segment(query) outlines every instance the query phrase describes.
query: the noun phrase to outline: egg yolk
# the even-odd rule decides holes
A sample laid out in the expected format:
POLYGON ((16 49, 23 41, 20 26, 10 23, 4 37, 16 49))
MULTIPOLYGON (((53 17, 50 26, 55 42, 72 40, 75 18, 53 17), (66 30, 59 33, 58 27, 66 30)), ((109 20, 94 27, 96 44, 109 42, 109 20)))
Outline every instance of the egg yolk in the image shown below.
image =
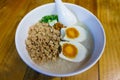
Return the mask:
POLYGON ((67 37, 72 38, 77 38, 79 36, 79 32, 74 28, 68 28, 67 30, 66 28, 66 33, 67 37))
POLYGON ((63 48, 62 49, 64 57, 65 56, 69 58, 75 58, 78 52, 77 48, 73 45, 71 44, 65 43, 64 45, 63 43, 63 48))

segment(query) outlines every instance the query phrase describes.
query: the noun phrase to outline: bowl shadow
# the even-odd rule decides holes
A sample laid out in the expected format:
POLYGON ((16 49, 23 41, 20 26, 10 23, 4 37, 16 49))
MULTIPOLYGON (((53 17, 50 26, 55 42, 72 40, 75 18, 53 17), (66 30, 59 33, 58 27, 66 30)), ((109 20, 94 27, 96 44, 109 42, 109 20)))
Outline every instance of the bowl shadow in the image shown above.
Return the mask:
POLYGON ((29 67, 27 67, 23 80, 53 80, 53 78, 61 78, 59 77, 53 77, 42 74, 35 71, 29 67))

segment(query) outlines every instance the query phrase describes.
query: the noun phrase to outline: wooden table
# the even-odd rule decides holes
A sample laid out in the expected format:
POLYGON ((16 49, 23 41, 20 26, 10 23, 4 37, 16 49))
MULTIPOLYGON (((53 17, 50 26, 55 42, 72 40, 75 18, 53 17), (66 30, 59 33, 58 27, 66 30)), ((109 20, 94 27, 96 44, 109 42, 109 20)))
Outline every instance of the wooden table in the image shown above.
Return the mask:
POLYGON ((102 24, 103 24, 106 34, 106 39, 107 39, 106 43, 106 47, 104 53, 101 58, 97 63, 97 64, 92 67, 92 68, 85 72, 84 73, 69 77, 57 78, 59 77, 51 77, 40 74, 36 72, 27 66, 21 59, 16 50, 15 43, 15 32, 18 24, 23 17, 31 10, 38 6, 55 1, 53 0, 0 0, 0 80, 120 80, 120 30, 119 32, 120 26, 120 0, 62 0, 65 2, 73 3, 84 7, 85 8, 89 10, 98 17, 102 24))

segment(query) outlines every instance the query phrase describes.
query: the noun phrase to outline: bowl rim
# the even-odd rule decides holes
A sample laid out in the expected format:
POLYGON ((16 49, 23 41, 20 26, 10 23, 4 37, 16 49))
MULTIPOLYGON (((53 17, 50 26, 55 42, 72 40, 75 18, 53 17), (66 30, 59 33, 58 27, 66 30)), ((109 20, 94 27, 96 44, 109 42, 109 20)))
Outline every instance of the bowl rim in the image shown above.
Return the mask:
POLYGON ((30 65, 29 65, 27 61, 23 59, 22 55, 20 55, 20 53, 18 52, 20 52, 18 48, 17 49, 18 44, 17 46, 17 41, 18 29, 22 21, 25 17, 25 16, 29 15, 29 13, 41 7, 41 8, 49 5, 53 5, 56 3, 46 3, 48 4, 44 4, 37 7, 28 12, 21 20, 17 27, 15 35, 15 43, 17 51, 21 59, 31 68, 36 71, 45 75, 57 77, 64 77, 76 75, 86 71, 96 64, 97 62, 101 57, 104 51, 106 43, 106 35, 104 29, 102 25, 98 19, 95 15, 85 8, 75 4, 69 3, 64 3, 65 5, 69 5, 77 7, 82 9, 87 12, 95 18, 96 20, 100 25, 100 27, 103 33, 103 37, 104 41, 103 43, 104 43, 102 50, 100 53, 101 54, 97 57, 99 58, 96 58, 96 60, 92 62, 89 66, 86 67, 81 70, 76 71, 74 72, 62 74, 51 73, 45 72, 41 70, 41 71, 38 69, 30 65))

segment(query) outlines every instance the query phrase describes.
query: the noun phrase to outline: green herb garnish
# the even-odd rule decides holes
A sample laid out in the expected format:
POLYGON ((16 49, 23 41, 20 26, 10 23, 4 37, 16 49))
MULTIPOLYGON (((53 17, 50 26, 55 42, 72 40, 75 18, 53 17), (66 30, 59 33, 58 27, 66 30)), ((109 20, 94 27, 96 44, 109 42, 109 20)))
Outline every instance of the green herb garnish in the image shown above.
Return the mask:
POLYGON ((43 18, 39 21, 42 22, 48 23, 53 21, 56 20, 58 21, 58 16, 56 15, 49 15, 42 17, 43 18))

